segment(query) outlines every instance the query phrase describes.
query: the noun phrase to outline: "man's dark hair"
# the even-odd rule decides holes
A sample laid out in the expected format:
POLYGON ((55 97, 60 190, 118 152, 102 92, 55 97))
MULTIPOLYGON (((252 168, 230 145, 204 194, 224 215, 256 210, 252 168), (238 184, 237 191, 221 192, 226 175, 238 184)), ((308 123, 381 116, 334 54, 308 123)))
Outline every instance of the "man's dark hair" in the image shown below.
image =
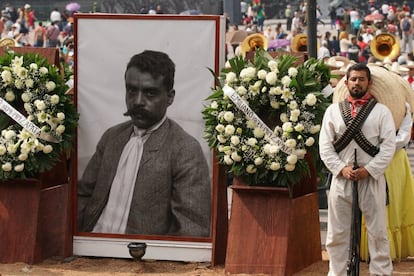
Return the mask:
POLYGON ((371 79, 371 74, 370 70, 367 65, 366 65, 362 63, 358 63, 349 67, 346 74, 346 78, 348 79, 351 71, 365 71, 367 75, 369 82, 371 79))
POLYGON ((173 89, 174 84, 175 66, 174 62, 170 59, 168 55, 162 52, 156 51, 146 50, 141 53, 134 55, 130 60, 127 65, 126 71, 130 68, 136 68, 141 71, 149 73, 152 77, 157 78, 163 75, 163 83, 166 89, 169 90, 173 89))

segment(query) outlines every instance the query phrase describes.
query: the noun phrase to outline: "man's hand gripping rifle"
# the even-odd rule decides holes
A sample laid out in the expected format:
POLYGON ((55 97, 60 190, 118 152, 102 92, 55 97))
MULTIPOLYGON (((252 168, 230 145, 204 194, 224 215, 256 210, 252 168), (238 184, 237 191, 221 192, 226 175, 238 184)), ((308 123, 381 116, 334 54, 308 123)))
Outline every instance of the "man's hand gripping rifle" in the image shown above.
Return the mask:
MULTIPOLYGON (((361 227, 361 212, 359 208, 358 199, 358 182, 357 180, 352 183, 353 194, 352 211, 351 233, 350 237, 350 241, 349 256, 347 266, 347 275, 358 276, 359 274, 360 252, 361 227)), ((354 170, 358 168, 357 159, 357 151, 355 148, 354 153, 354 159, 353 168, 354 170)))

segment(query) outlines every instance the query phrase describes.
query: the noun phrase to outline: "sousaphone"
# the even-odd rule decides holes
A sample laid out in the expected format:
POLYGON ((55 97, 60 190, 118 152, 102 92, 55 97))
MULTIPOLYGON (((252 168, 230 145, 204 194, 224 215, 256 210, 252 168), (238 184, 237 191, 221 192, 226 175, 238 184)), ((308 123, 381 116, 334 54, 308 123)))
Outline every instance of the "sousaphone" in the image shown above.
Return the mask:
POLYGON ((241 45, 240 47, 243 57, 245 57, 247 52, 255 51, 257 47, 258 48, 263 48, 266 52, 268 47, 268 43, 267 39, 264 35, 257 33, 248 36, 243 40, 241 45))
POLYGON ((15 40, 11 38, 2 38, 4 39, 0 39, 0 47, 13 47, 17 46, 17 44, 16 40, 15 40))
POLYGON ((294 52, 307 52, 307 35, 305 34, 298 34, 292 39, 291 44, 291 51, 294 52))
POLYGON ((388 33, 382 33, 377 35, 372 39, 372 40, 370 44, 370 49, 373 56, 378 59, 382 61, 386 58, 389 58, 390 60, 394 60, 399 56, 400 52, 400 46, 399 39, 396 38, 392 35, 388 33))

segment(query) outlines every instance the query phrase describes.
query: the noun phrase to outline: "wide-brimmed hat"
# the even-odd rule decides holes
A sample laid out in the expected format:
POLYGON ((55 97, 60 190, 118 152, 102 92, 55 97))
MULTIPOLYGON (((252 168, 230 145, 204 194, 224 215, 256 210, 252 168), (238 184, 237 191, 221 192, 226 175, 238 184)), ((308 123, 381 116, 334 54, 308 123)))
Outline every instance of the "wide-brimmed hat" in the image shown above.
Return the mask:
POLYGON ((406 68, 410 70, 410 69, 414 69, 414 61, 407 61, 407 63, 402 65, 401 66, 406 68))
POLYGON ((390 71, 402 76, 407 74, 409 70, 408 68, 402 66, 397 62, 392 62, 392 64, 388 64, 388 63, 383 66, 385 67, 390 71))
MULTIPOLYGON (((383 66, 379 66, 375 64, 371 63, 368 66, 371 72, 373 82, 369 91, 374 98, 379 102, 387 106, 390 110, 393 116, 396 129, 400 127, 402 121, 405 116, 405 103, 408 102, 413 109, 414 107, 414 99, 412 89, 407 81, 397 74, 390 74, 390 71, 383 66)), ((345 78, 342 78, 335 88, 333 96, 333 102, 339 102, 345 99, 350 94, 345 83, 345 78)))
POLYGON ((332 56, 325 62, 327 65, 335 70, 335 69, 340 68, 346 66, 350 63, 350 60, 348 58, 340 56, 332 56))

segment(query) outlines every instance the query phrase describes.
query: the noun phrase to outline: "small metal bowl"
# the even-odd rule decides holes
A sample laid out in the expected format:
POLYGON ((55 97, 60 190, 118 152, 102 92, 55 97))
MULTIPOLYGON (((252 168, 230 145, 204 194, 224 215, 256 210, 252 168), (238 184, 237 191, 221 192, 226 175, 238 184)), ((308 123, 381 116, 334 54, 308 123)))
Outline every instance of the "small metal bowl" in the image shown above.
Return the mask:
POLYGON ((146 243, 138 242, 132 242, 127 245, 127 246, 129 250, 129 254, 133 257, 133 259, 137 261, 141 261, 142 257, 145 255, 146 249, 146 243))

